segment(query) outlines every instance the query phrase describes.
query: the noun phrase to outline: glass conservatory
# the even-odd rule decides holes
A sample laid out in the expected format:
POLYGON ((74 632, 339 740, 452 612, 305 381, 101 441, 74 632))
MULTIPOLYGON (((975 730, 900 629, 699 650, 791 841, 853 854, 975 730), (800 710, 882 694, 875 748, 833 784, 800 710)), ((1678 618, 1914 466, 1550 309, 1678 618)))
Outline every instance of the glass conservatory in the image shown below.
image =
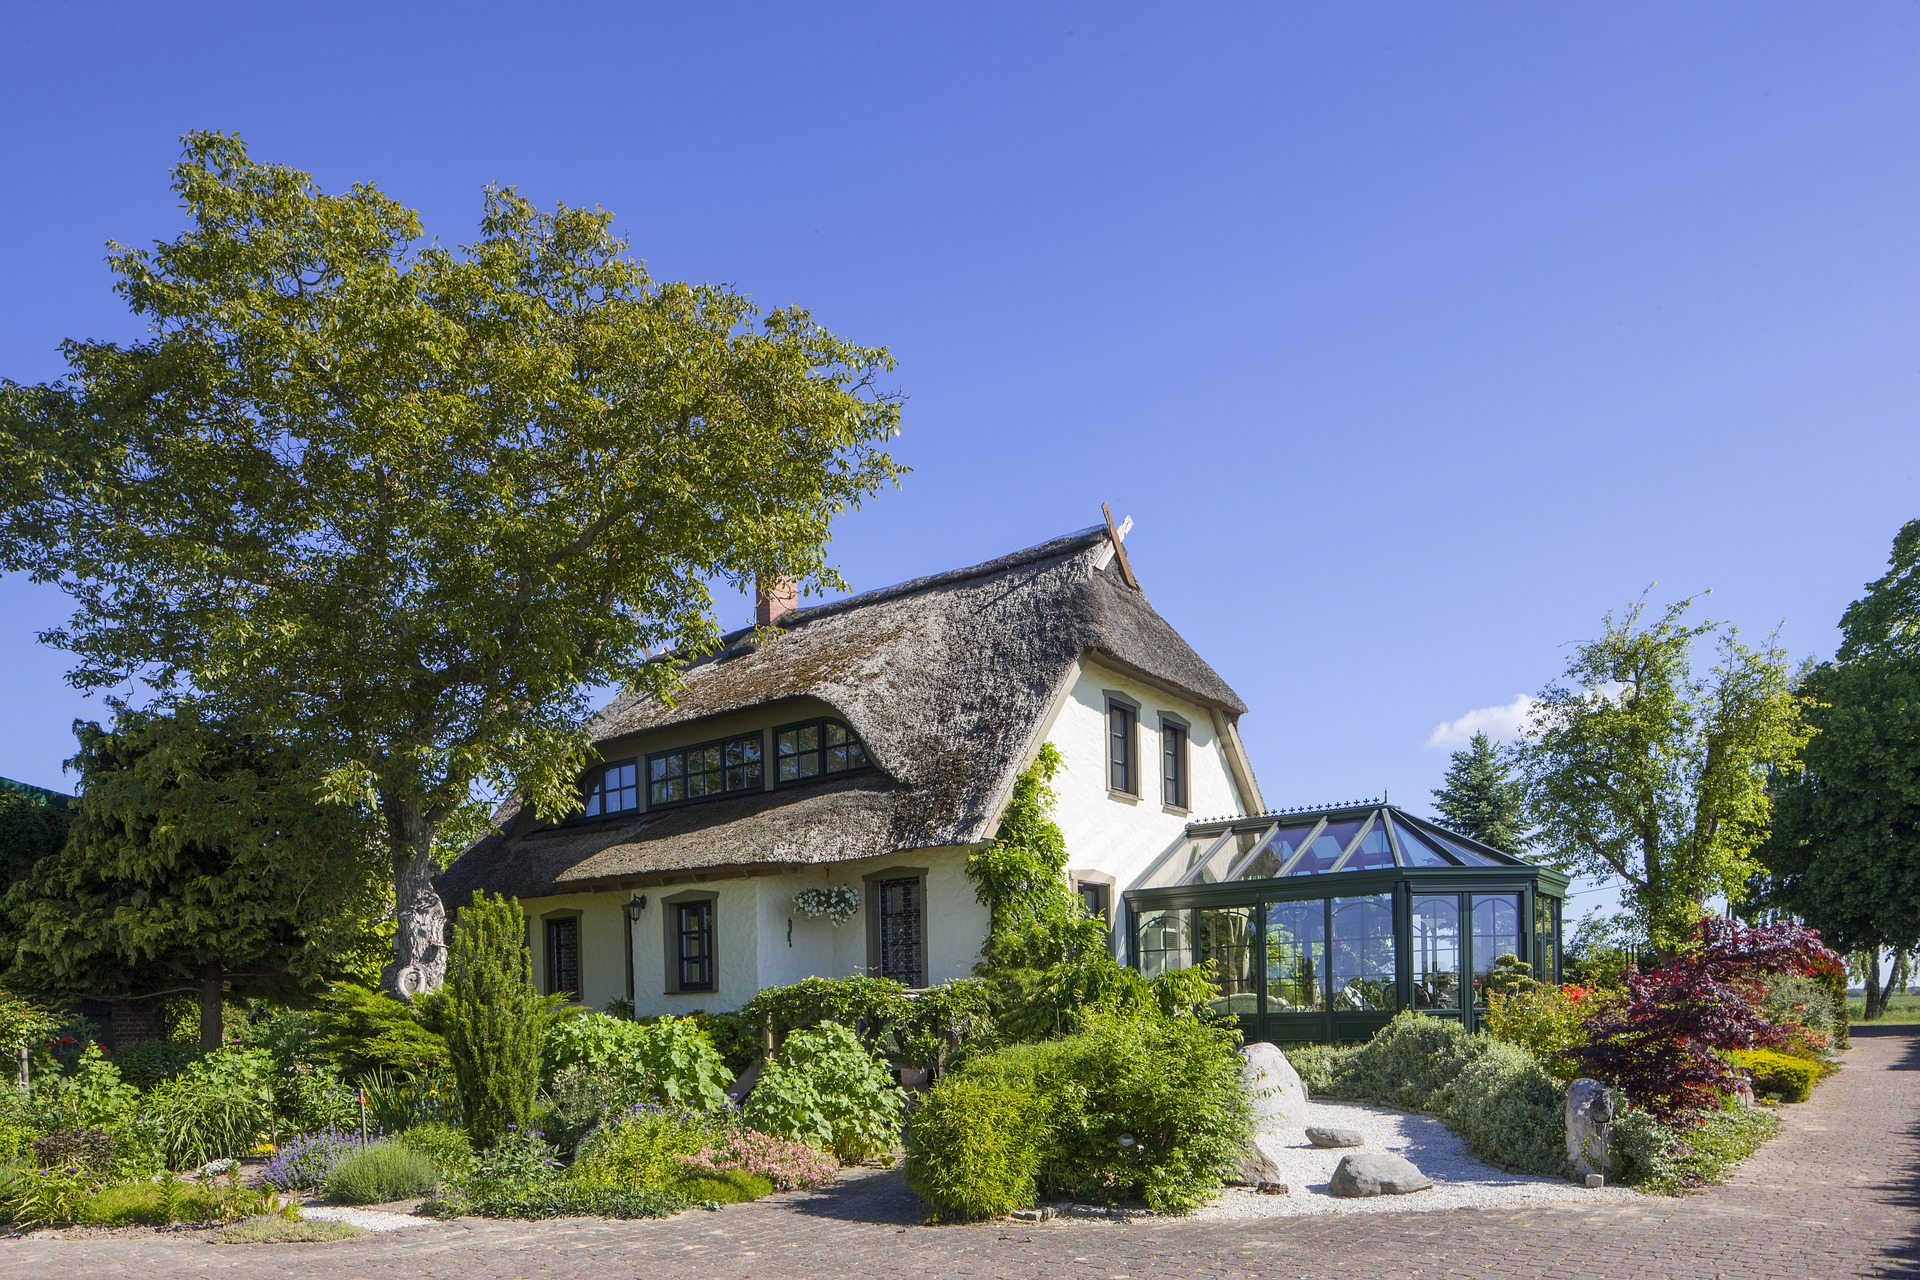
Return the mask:
POLYGON ((1559 981, 1561 917, 1568 877, 1377 802, 1198 823, 1125 894, 1129 960, 1147 976, 1213 961, 1219 992, 1215 1006, 1237 1017, 1247 1039, 1286 1043, 1364 1040, 1400 1009, 1410 1008, 1475 1025, 1486 977, 1499 956, 1517 955, 1542 979, 1559 981))

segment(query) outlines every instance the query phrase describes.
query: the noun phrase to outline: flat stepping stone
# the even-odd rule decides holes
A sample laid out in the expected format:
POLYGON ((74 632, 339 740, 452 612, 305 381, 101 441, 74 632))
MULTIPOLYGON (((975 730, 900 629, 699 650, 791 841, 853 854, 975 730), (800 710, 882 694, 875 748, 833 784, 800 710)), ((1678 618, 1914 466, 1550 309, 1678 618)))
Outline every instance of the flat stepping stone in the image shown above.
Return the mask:
POLYGON ((1365 1145, 1364 1137, 1358 1130, 1336 1127, 1308 1126, 1305 1130, 1305 1135, 1311 1144, 1320 1148, 1343 1148, 1360 1147, 1365 1145))
POLYGON ((1337 1197, 1358 1198, 1412 1193, 1433 1187, 1432 1181, 1404 1157, 1385 1152, 1363 1152, 1343 1157, 1330 1182, 1329 1193, 1337 1197))

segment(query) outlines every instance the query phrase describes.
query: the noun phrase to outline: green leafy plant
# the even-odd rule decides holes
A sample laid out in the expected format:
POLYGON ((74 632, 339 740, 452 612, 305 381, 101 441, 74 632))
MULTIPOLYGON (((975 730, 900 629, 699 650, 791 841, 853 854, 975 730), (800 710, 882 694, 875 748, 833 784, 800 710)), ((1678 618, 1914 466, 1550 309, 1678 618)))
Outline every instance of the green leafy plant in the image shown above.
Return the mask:
POLYGON ((1251 1123, 1232 1032, 1190 1017, 1090 1011, 1083 1016, 1081 1030, 1061 1039, 1010 1046, 971 1058, 932 1091, 913 1123, 908 1149, 908 1180, 943 1216, 976 1217, 1034 1193, 1060 1195, 1108 1203, 1141 1198, 1158 1211, 1182 1212, 1205 1202, 1234 1167, 1251 1123))
POLYGON ((351 1204, 381 1203, 427 1196, 434 1190, 439 1180, 439 1169, 426 1154, 398 1140, 375 1142, 350 1152, 334 1164, 323 1182, 324 1193, 330 1198, 351 1204))
POLYGON ((400 1143, 428 1158, 443 1179, 459 1182, 467 1178, 476 1166, 476 1160, 466 1134, 455 1126, 442 1122, 427 1122, 408 1129, 399 1136, 400 1143))
POLYGON ((1669 1126, 1648 1111, 1631 1109, 1617 1119, 1612 1136, 1614 1150, 1619 1156, 1621 1178, 1647 1192, 1673 1194, 1724 1180, 1728 1172, 1778 1132, 1778 1119, 1759 1108, 1743 1108, 1702 1114, 1685 1127, 1669 1126))
POLYGON ((466 1123, 477 1145, 490 1145, 511 1126, 524 1127, 531 1119, 539 1081, 543 1041, 561 999, 541 996, 534 987, 525 915, 516 899, 487 896, 476 890, 453 930, 447 965, 448 982, 436 1015, 442 1022, 466 1123))
POLYGON ((892 1027, 907 1013, 908 1004, 903 985, 887 978, 859 975, 842 978, 812 977, 793 984, 761 990, 743 1008, 743 1014, 770 1029, 777 1047, 792 1033, 832 1022, 856 1032, 870 1049, 877 1050, 892 1027))
POLYGON ((1483 1027, 1493 1038, 1524 1047, 1562 1080, 1570 1080, 1578 1072, 1565 1053, 1585 1042, 1582 1020, 1597 1010, 1601 998, 1584 987, 1534 983, 1509 993, 1487 992, 1483 1027))
POLYGON ((265 1193, 218 1183, 190 1184, 170 1175, 160 1180, 123 1183, 106 1187, 90 1195, 77 1213, 77 1220, 88 1225, 111 1228, 133 1225, 163 1226, 175 1223, 198 1223, 227 1220, 272 1209, 273 1198, 265 1193))
POLYGON ((453 1073, 445 1069, 410 1072, 375 1069, 361 1078, 359 1086, 366 1102, 369 1126, 373 1129, 390 1132, 433 1121, 458 1124, 462 1117, 461 1099, 453 1073))
POLYGON ((88 1044, 80 1054, 71 1074, 45 1076, 39 1091, 43 1107, 56 1123, 69 1128, 110 1128, 130 1118, 139 1105, 140 1091, 124 1081, 118 1066, 95 1044, 88 1044))
POLYGON ((64 1225, 76 1221, 97 1184, 92 1177, 79 1168, 67 1167, 16 1171, 9 1184, 6 1202, 7 1212, 18 1229, 64 1225))
POLYGON ((643 1107, 602 1124, 585 1139, 567 1176, 580 1181, 645 1190, 663 1190, 683 1173, 683 1160, 705 1149, 716 1135, 718 1123, 698 1114, 643 1107))
POLYGON ((837 1022, 826 1022, 789 1035, 776 1056, 768 1061, 742 1113, 747 1124, 763 1132, 813 1143, 833 1152, 843 1163, 857 1163, 891 1149, 899 1136, 904 1097, 886 1069, 847 1027, 837 1022))
POLYGON ((560 1217, 592 1216, 617 1219, 666 1218, 687 1208, 689 1202, 672 1192, 557 1179, 545 1183, 475 1194, 467 1202, 469 1211, 485 1217, 531 1220, 560 1217))
POLYGON ((197 1166, 213 1160, 249 1154, 267 1132, 273 1116, 272 1060, 265 1050, 230 1048, 206 1056, 148 1094, 147 1103, 167 1165, 173 1168, 197 1166))
POLYGON ((1565 1084, 1525 1047, 1496 1041, 1464 1067, 1452 1088, 1446 1119, 1474 1154, 1500 1167, 1567 1177, 1571 1170, 1566 1157, 1565 1084))

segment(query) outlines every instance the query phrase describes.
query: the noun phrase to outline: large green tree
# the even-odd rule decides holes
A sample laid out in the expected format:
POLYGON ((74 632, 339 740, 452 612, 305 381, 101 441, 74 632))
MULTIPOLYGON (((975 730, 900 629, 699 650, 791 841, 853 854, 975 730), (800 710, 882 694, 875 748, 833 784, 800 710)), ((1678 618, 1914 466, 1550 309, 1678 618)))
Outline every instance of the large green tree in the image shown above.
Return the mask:
POLYGON ((1502 850, 1519 851, 1528 843, 1525 783, 1513 776, 1510 766, 1484 731, 1474 733, 1467 748, 1452 753, 1442 787, 1433 792, 1436 808, 1445 826, 1502 850))
POLYGON ((424 240, 419 216, 370 185, 326 195, 303 172, 253 160, 236 137, 193 134, 173 178, 192 225, 176 240, 112 255, 118 291, 150 332, 141 342, 67 341, 68 378, 49 385, 0 384, 0 566, 64 588, 78 604, 73 622, 44 636, 78 656, 72 682, 90 690, 141 677, 164 699, 190 691, 223 717, 263 726, 324 767, 327 795, 380 815, 400 917, 384 985, 402 995, 439 986, 444 974, 444 908, 433 887, 435 838, 482 787, 517 792, 550 817, 575 807, 592 688, 670 691, 680 667, 653 654, 699 655, 718 639, 711 587, 790 579, 804 592, 842 584, 824 558, 832 519, 898 476, 882 445, 898 430, 898 399, 878 386, 891 357, 831 335, 801 309, 760 310, 731 287, 654 282, 597 209, 539 210, 510 189, 488 190, 478 239, 459 249, 424 240))
POLYGON ((71 800, 29 787, 0 785, 0 889, 24 877, 39 860, 57 851, 65 842, 74 812, 71 800))
POLYGON ((202 1042, 216 1048, 220 1040, 223 987, 237 994, 287 994, 372 960, 387 906, 385 878, 366 852, 377 836, 363 811, 318 800, 314 772, 271 736, 240 734, 201 720, 198 706, 188 702, 168 716, 124 711, 111 728, 76 724, 83 789, 70 839, 0 898, 0 928, 10 946, 8 984, 61 997, 135 998, 183 989, 199 991, 202 1042))
POLYGON ((1920 519, 1906 523, 1894 540, 1889 570, 1843 613, 1841 643, 1833 660, 1807 670, 1799 687, 1810 700, 1807 720, 1819 731, 1804 750, 1805 771, 1778 786, 1774 830, 1760 854, 1768 872, 1763 887, 1767 904, 1791 911, 1818 929, 1836 949, 1875 956, 1861 968, 1877 980, 1882 947, 1903 954, 1920 945, 1920 519))
POLYGON ((1527 787, 1534 851, 1567 871, 1624 881, 1632 922, 1656 947, 1679 947, 1711 896, 1739 903, 1756 868, 1754 849, 1768 834, 1771 810, 1768 780, 1798 769, 1798 753, 1810 734, 1782 652, 1771 640, 1761 651, 1746 648, 1729 625, 1685 620, 1692 601, 1680 601, 1649 620, 1642 602, 1604 620, 1602 636, 1576 648, 1563 677, 1540 693, 1516 755, 1527 787), (1702 674, 1695 671, 1695 650, 1712 641, 1719 660, 1702 674))

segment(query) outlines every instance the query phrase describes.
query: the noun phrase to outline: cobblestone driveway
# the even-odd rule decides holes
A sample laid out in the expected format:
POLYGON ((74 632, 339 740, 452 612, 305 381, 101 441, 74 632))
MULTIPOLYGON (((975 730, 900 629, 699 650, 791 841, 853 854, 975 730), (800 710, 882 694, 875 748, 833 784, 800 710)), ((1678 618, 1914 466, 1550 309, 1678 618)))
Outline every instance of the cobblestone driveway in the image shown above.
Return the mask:
POLYGON ((896 1174, 862 1177, 822 1195, 787 1197, 659 1222, 467 1223, 327 1246, 213 1247, 193 1238, 139 1234, 110 1239, 0 1242, 0 1275, 59 1280, 112 1276, 147 1280, 214 1273, 269 1274, 281 1280, 443 1277, 447 1280, 539 1276, 755 1278, 846 1277, 928 1280, 950 1277, 1043 1277, 1053 1280, 1154 1280, 1169 1277, 1527 1278, 1635 1280, 1822 1280, 1858 1276, 1920 1276, 1920 1036, 1905 1028, 1858 1034, 1845 1071, 1819 1089, 1811 1102, 1786 1110, 1784 1131, 1727 1186, 1674 1200, 1645 1198, 1614 1206, 1322 1216, 1246 1223, 1082 1222, 925 1228, 896 1174))

